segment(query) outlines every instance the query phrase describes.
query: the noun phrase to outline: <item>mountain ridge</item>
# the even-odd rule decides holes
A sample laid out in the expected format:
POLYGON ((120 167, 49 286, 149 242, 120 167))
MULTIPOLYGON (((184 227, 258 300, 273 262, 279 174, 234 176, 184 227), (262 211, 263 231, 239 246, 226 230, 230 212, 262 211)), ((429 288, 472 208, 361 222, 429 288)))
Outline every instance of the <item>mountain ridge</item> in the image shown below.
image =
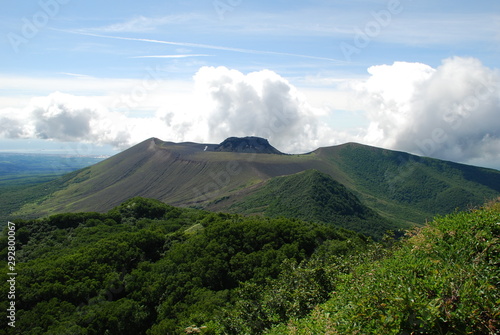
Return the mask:
POLYGON ((350 191, 343 185, 336 181, 329 175, 314 169, 310 169, 291 175, 272 178, 264 182, 264 186, 256 189, 248 194, 245 198, 223 207, 230 212, 244 214, 258 214, 273 218, 281 217, 294 218, 302 220, 333 224, 339 227, 358 232, 380 240, 387 231, 398 229, 395 224, 383 218, 374 211, 366 206, 350 191))
POLYGON ((154 198, 174 206, 205 208, 225 211, 222 200, 243 198, 256 189, 263 187, 266 181, 276 177, 291 175, 313 169, 328 175, 358 197, 362 203, 387 219, 404 226, 421 224, 436 214, 445 214, 460 208, 478 205, 500 194, 500 171, 416 156, 406 153, 352 143, 320 148, 305 154, 278 154, 257 152, 226 151, 215 151, 219 145, 188 142, 181 143, 167 142, 153 137, 101 162, 76 172, 58 185, 56 191, 24 206, 12 216, 23 217, 43 216, 63 212, 93 211, 104 212, 134 196, 154 198))

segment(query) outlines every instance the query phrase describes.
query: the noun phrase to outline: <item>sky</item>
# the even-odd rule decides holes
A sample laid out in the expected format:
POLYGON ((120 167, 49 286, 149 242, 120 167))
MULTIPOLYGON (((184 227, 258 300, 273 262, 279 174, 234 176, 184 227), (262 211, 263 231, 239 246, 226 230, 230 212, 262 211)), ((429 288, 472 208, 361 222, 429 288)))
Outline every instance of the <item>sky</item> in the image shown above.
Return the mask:
POLYGON ((320 147, 354 142, 452 161, 500 169, 500 1, 364 0, 341 1, 333 0, 278 0, 128 1, 26 0, 5 3, 0 14, 0 151, 62 152, 87 155, 116 153, 151 137, 176 142, 220 143, 229 136, 262 136, 282 152, 305 153, 320 147))

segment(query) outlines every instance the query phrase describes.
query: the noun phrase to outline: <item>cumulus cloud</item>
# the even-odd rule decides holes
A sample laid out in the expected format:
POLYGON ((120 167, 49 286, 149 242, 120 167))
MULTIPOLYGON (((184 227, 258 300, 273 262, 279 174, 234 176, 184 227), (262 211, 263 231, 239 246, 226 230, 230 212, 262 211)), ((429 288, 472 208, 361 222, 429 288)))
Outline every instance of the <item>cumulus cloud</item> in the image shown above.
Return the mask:
POLYGON ((435 69, 423 64, 397 62, 392 65, 376 66, 369 69, 371 77, 363 82, 357 82, 353 86, 365 103, 370 124, 364 137, 365 142, 375 145, 412 152, 422 155, 462 162, 477 161, 500 157, 500 72, 485 66, 477 59, 455 57, 444 60, 440 66, 435 69))
POLYGON ((201 67, 194 77, 194 90, 189 101, 185 101, 180 109, 168 106, 159 110, 157 116, 167 128, 166 133, 171 141, 192 141, 214 143, 218 143, 231 136, 257 136, 267 138, 274 146, 283 151, 293 153, 314 150, 323 138, 328 127, 317 119, 317 115, 324 112, 311 106, 303 95, 291 84, 285 79, 272 71, 266 70, 245 74, 239 71, 221 67, 201 67))
POLYGON ((34 138, 68 142, 89 142, 102 145, 108 144, 118 148, 122 148, 128 145, 130 137, 130 126, 124 116, 110 111, 94 101, 93 99, 55 92, 46 97, 34 98, 26 108, 16 113, 7 113, 3 110, 1 133, 6 138, 34 138))
POLYGON ((5 137, 10 138, 20 138, 24 137, 23 130, 22 121, 16 119, 12 117, 9 117, 3 116, 1 117, 0 118, 0 134, 3 134, 5 137))
POLYGON ((303 95, 285 79, 274 72, 266 70, 246 74, 223 67, 203 67, 194 75, 192 91, 181 96, 173 97, 169 95, 168 88, 162 89, 160 82, 150 85, 141 84, 132 88, 129 93, 116 99, 99 99, 56 92, 44 97, 33 98, 28 106, 21 111, 7 113, 4 109, 0 114, 2 123, 0 134, 8 138, 34 138, 70 142, 89 142, 99 145, 110 145, 122 149, 153 136, 172 141, 192 141, 210 143, 218 143, 231 136, 256 136, 265 137, 280 150, 288 152, 303 152, 315 149, 328 132, 328 128, 318 120, 317 115, 324 112, 310 106, 303 95), (128 113, 141 105, 153 100, 158 102, 158 108, 154 114, 128 113), (140 93, 140 97, 133 98, 140 93))
POLYGON ((388 147, 395 147, 396 138, 412 121, 411 100, 412 102, 417 86, 419 85, 430 77, 434 71, 430 66, 419 63, 396 62, 392 65, 381 65, 373 66, 368 69, 370 76, 368 79, 352 83, 352 88, 358 93, 358 97, 371 122, 363 140, 368 143, 388 147))
POLYGON ((250 73, 246 75, 240 72, 222 67, 204 67, 196 74, 195 79, 197 91, 208 103, 202 119, 206 125, 208 138, 215 141, 220 141, 230 136, 242 136, 253 135, 267 138, 276 146, 285 150, 297 152, 310 149, 312 144, 318 140, 319 133, 323 126, 315 115, 317 111, 308 104, 304 96, 292 85, 286 80, 274 72, 266 70, 250 73))

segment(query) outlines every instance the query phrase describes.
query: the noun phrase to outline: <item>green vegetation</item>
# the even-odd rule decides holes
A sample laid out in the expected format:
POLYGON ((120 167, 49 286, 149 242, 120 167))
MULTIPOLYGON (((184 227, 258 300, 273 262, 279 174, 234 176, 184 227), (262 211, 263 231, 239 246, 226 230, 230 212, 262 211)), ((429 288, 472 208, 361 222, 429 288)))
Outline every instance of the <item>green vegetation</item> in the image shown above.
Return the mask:
MULTIPOLYGON (((8 177, 4 179, 0 178, 0 227, 4 226, 8 220, 12 220, 19 216, 12 214, 28 204, 34 206, 47 199, 55 192, 65 188, 75 180, 83 171, 88 170, 88 168, 68 173, 62 176, 52 175, 47 175, 19 176, 15 179, 8 177)), ((38 215, 32 214, 24 215, 25 218, 34 218, 38 215)))
POLYGON ((420 224, 438 214, 444 215, 452 212, 457 209, 462 210, 483 204, 487 200, 498 196, 500 189, 500 173, 495 170, 476 167, 428 158, 415 156, 407 153, 387 150, 351 143, 343 146, 334 154, 327 154, 328 159, 335 159, 352 180, 356 181, 356 190, 361 198, 367 205, 395 221, 409 221, 420 224))
POLYGON ((438 218, 427 226, 410 232, 404 240, 388 249, 381 249, 377 244, 368 252, 333 263, 332 267, 349 268, 337 277, 328 302, 320 305, 306 318, 296 318, 268 332, 268 334, 453 334, 499 334, 500 327, 500 203, 494 203, 483 209, 458 213, 438 218))
POLYGON ((272 178, 263 186, 239 202, 234 203, 229 209, 233 212, 247 214, 263 214, 270 217, 277 217, 281 216, 298 219, 332 224, 370 236, 379 240, 389 230, 393 230, 397 227, 381 217, 372 210, 361 203, 357 197, 344 186, 336 181, 330 176, 315 170, 307 170, 290 176, 272 178))
MULTIPOLYGON (((68 185, 64 184, 67 178, 62 178, 61 182, 52 182, 63 175, 96 163, 102 160, 101 158, 79 156, 57 155, 27 154, 0 153, 0 227, 3 227, 7 221, 15 218, 10 214, 17 211, 23 206, 28 203, 39 202, 45 199, 48 195, 61 188, 68 185)), ((36 214, 31 217, 40 216, 36 214)))
MULTIPOLYGON (((500 333, 500 201, 478 209, 477 205, 498 196, 500 189, 500 172, 353 144, 320 149, 309 155, 248 154, 229 152, 206 152, 197 144, 167 144, 154 138, 102 162, 46 182, 53 174, 46 174, 0 175, 0 215, 16 223, 16 328, 8 331, 14 334, 135 334, 155 335, 196 333, 213 334, 496 334, 500 333), (165 205, 167 201, 193 207, 232 211, 240 214, 227 214, 165 205), (401 236, 381 234, 406 225, 421 225, 401 236), (423 226, 423 222, 436 213, 444 215, 423 226), (144 193, 156 200, 130 196, 144 193)), ((7 230, 0 237, 0 258, 7 259, 7 230)), ((0 273, 0 290, 8 292, 7 267, 0 273)), ((4 294, 0 300, 0 309, 6 310, 8 302, 4 294)))
MULTIPOLYGON (((16 221, 16 273, 16 328, 9 331, 14 334, 182 334, 190 333, 223 334, 498 334, 500 324, 500 202, 493 202, 484 208, 440 217, 426 226, 409 231, 402 240, 387 237, 380 243, 370 242, 358 234, 329 225, 282 218, 247 217, 172 207, 155 200, 134 198, 106 213, 68 213, 37 220, 16 221)), ((8 286, 5 268, 0 276, 0 290, 7 292, 8 286)), ((7 258, 5 231, 1 239, 0 257, 7 258)), ((0 309, 6 310, 8 301, 0 300, 0 309)))
POLYGON ((30 202, 36 200, 44 193, 34 192, 33 186, 46 183, 58 177, 57 175, 38 175, 34 176, 30 175, 18 175, 14 176, 0 177, 0 227, 4 226, 8 219, 14 219, 9 214, 20 209, 26 202, 30 202))
MULTIPOLYGON (((367 242, 358 234, 329 226, 288 219, 248 218, 230 214, 218 214, 191 209, 182 209, 166 205, 156 200, 134 198, 106 213, 72 213, 60 214, 37 220, 16 220, 16 271, 18 275, 16 279, 16 326, 10 333, 20 334, 182 334, 191 325, 207 326, 204 331, 213 333, 234 327, 235 318, 227 318, 241 300, 241 294, 251 287, 264 287, 272 284, 273 278, 287 281, 294 266, 306 261, 324 245, 337 246, 339 253, 345 252, 345 246, 364 248, 367 242)), ((0 276, 0 289, 7 293, 9 287, 5 275, 9 272, 5 267, 0 276)), ((304 315, 312 308, 310 303, 293 308, 296 315, 304 315)), ((5 232, 0 240, 2 259, 7 257, 7 239, 5 232)), ((314 303, 325 302, 329 286, 318 289, 323 293, 313 299, 314 303)), ((310 276, 306 285, 315 285, 323 280, 321 275, 310 276)), ((4 296, 0 302, 0 309, 6 310, 7 303, 4 296)))

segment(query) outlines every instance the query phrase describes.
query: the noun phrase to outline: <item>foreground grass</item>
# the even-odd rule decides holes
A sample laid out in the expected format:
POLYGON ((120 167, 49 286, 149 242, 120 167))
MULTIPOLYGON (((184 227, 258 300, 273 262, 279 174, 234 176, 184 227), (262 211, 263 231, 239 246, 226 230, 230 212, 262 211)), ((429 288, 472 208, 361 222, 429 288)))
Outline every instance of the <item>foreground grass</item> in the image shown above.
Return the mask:
MULTIPOLYGON (((44 219, 16 221, 16 328, 11 330, 12 334, 151 335, 198 333, 207 335, 252 334, 500 334, 500 202, 494 202, 480 209, 438 218, 425 227, 411 231, 400 241, 388 238, 379 243, 371 242, 359 234, 327 225, 282 218, 247 217, 171 207, 156 200, 135 197, 106 213, 72 213, 54 215, 44 219)), ((0 239, 0 258, 8 259, 8 237, 5 229, 0 239)), ((9 292, 8 271, 6 267, 0 277, 0 291, 9 292)), ((0 309, 7 310, 6 294, 0 301, 0 309)))
POLYGON ((436 219, 423 228, 411 231, 403 242, 389 250, 373 248, 368 254, 344 260, 355 264, 352 270, 338 276, 336 286, 329 301, 319 306, 306 318, 289 320, 288 324, 273 328, 267 334, 500 334, 500 204, 497 200, 478 210, 457 213, 436 219))

